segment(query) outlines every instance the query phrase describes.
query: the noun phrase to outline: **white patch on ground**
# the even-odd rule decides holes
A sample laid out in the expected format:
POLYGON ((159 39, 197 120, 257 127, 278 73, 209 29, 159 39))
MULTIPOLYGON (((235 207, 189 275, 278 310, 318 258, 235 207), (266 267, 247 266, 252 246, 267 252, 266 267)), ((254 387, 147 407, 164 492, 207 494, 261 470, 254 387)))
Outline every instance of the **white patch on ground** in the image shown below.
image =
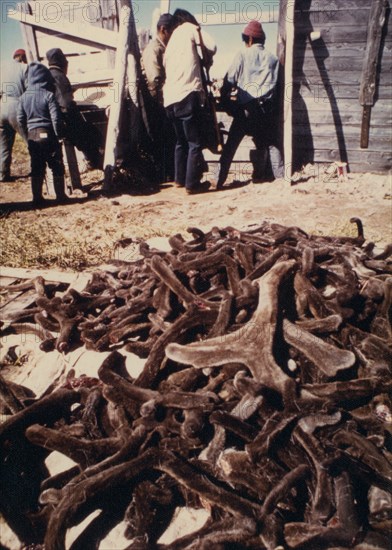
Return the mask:
POLYGON ((4 546, 10 550, 20 550, 22 543, 8 525, 0 514, 0 541, 4 546))
MULTIPOLYGON (((38 338, 30 334, 23 335, 8 335, 1 340, 0 361, 4 358, 9 348, 16 346, 16 354, 20 357, 27 357, 25 362, 19 361, 13 365, 8 365, 2 368, 2 374, 7 380, 26 387, 32 390, 38 398, 50 389, 54 389, 65 383, 68 373, 72 370, 76 378, 85 375, 91 377, 98 378, 98 371, 102 363, 110 352, 97 352, 93 350, 86 350, 84 346, 66 354, 55 351, 47 353, 40 350, 38 338)), ((140 358, 133 353, 120 350, 126 358, 125 365, 130 377, 137 378, 142 371, 146 360, 140 358)))
POLYGON ((124 533, 127 526, 126 522, 123 521, 115 526, 115 528, 108 534, 106 538, 101 541, 99 546, 99 550, 123 550, 129 547, 131 541, 125 538, 124 533))
POLYGON ((210 516, 210 513, 204 509, 194 509, 182 507, 180 508, 176 508, 172 521, 168 528, 162 535, 158 541, 158 543, 165 544, 170 544, 177 539, 200 529, 206 522, 210 516))
POLYGON ((79 524, 67 530, 65 540, 65 548, 69 549, 73 543, 78 537, 99 514, 100 514, 101 510, 97 509, 88 516, 79 524))
POLYGON ((53 476, 66 471, 77 465, 73 460, 61 453, 57 451, 52 451, 45 460, 45 464, 48 469, 51 476, 53 476))
POLYGON ((166 237, 152 237, 146 241, 150 248, 154 248, 164 252, 170 252, 172 249, 166 237))

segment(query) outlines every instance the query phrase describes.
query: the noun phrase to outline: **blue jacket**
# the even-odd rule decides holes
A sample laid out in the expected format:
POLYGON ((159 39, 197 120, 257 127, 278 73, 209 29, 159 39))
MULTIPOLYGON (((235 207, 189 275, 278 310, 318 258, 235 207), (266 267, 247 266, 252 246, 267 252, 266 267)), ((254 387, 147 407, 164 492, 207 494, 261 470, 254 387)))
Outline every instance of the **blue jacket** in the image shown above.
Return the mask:
POLYGON ((225 79, 231 86, 238 88, 238 103, 243 105, 251 101, 256 98, 260 100, 266 100, 273 97, 277 85, 279 65, 277 57, 266 50, 262 44, 253 44, 252 46, 243 48, 236 56, 227 72, 225 79))
POLYGON ((54 95, 54 81, 48 68, 42 64, 37 62, 32 62, 28 68, 28 83, 26 92, 21 96, 18 108, 17 115, 18 122, 23 129, 29 131, 38 128, 44 128, 50 131, 51 129, 60 139, 63 135, 63 124, 60 109, 54 95))

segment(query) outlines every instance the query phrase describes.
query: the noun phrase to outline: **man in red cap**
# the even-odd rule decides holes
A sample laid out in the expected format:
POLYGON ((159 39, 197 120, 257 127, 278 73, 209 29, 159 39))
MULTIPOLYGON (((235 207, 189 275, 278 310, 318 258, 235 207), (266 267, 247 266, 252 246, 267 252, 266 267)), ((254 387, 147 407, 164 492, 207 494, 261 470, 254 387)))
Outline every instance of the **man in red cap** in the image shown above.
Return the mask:
POLYGON ((15 138, 16 132, 20 134, 26 142, 26 137, 17 122, 17 109, 20 97, 26 89, 27 83, 27 62, 25 49, 17 49, 13 55, 13 62, 2 67, 1 73, 0 102, 0 182, 12 181, 11 172, 12 150, 15 138))
POLYGON ((284 177, 284 166, 277 143, 277 124, 274 118, 274 108, 278 76, 279 63, 277 57, 264 48, 265 34, 259 21, 251 20, 243 31, 242 38, 246 46, 236 55, 225 77, 221 92, 222 104, 230 105, 233 119, 220 161, 220 169, 217 184, 218 189, 222 188, 227 178, 231 163, 238 147, 245 135, 251 135, 258 150, 269 149, 272 171, 275 178, 284 177), (233 89, 237 90, 237 100, 234 105, 230 98, 233 89))

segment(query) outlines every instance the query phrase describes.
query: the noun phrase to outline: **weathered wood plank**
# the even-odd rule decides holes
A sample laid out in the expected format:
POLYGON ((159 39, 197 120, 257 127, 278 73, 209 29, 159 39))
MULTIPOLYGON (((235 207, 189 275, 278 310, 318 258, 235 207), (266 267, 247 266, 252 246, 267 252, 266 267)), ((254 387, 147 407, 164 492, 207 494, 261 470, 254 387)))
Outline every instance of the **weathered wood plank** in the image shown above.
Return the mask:
MULTIPOLYGON (((323 136, 327 137, 332 136, 336 136, 336 129, 334 125, 330 124, 320 124, 315 121, 312 125, 312 136, 323 136)), ((376 125, 372 124, 370 131, 370 139, 379 137, 392 139, 392 129, 390 125, 376 125)), ((343 128, 339 131, 344 133, 345 136, 358 136, 358 124, 345 124, 343 128)), ((297 124, 294 129, 293 134, 300 136, 309 134, 309 126, 304 124, 297 124)))
POLYGON ((46 281, 56 283, 71 283, 78 277, 83 276, 86 280, 86 284, 91 275, 88 273, 64 272, 53 270, 47 270, 23 268, 14 268, 2 266, 1 269, 1 277, 10 277, 16 279, 28 280, 39 276, 43 277, 46 281))
MULTIPOLYGON (((351 42, 349 43, 363 42, 366 40, 367 24, 360 25, 341 27, 337 27, 333 26, 324 28, 322 30, 322 37, 325 42, 338 43, 351 42)), ((389 44, 392 40, 392 32, 390 27, 387 33, 383 38, 384 42, 389 44)))
MULTIPOLYGON (((294 108, 294 113, 293 117, 295 125, 300 124, 305 124, 309 122, 312 124, 316 122, 324 124, 334 124, 334 119, 333 114, 330 110, 310 112, 306 109, 299 109, 296 105, 294 108)), ((346 111, 343 107, 339 112, 340 121, 342 125, 349 124, 357 124, 358 128, 362 118, 362 113, 360 109, 353 111, 346 111)), ((384 113, 375 110, 372 114, 372 123, 390 125, 392 124, 392 115, 390 112, 384 113)))
POLYGON ((46 30, 52 33, 58 34, 63 37, 67 37, 72 38, 75 42, 79 42, 85 44, 89 44, 105 46, 115 48, 117 43, 117 33, 105 29, 94 27, 88 24, 76 26, 77 25, 65 25, 61 23, 48 22, 42 18, 37 21, 33 15, 24 14, 15 12, 8 15, 9 18, 14 19, 35 27, 46 30))
POLYGON ((1 308, 1 319, 4 321, 10 320, 13 314, 29 307, 33 304, 37 295, 35 289, 32 289, 19 294, 9 301, 5 306, 1 308))
MULTIPOLYGON (((0 310, 10 302, 14 300, 16 296, 20 295, 22 292, 17 293, 9 294, 4 290, 2 290, 0 296, 0 310)), ((0 275, 0 285, 5 286, 9 286, 13 284, 18 282, 18 279, 14 277, 8 277, 0 275)), ((1 310, 0 312, 0 320, 2 319, 1 310)))
POLYGON ((71 192, 76 189, 80 189, 82 188, 80 175, 77 158, 74 146, 70 141, 64 139, 63 144, 66 161, 68 167, 70 178, 70 190, 71 192))
MULTIPOLYGON (((339 148, 339 136, 343 137, 346 150, 352 151, 360 148, 360 138, 357 127, 357 131, 356 135, 348 135, 342 132, 338 132, 333 135, 318 135, 312 132, 313 145, 315 149, 330 149, 339 148)), ((389 152, 391 149, 391 143, 390 136, 374 136, 369 139, 369 146, 368 150, 371 151, 389 152)), ((293 136, 301 137, 305 135, 295 132, 293 136)))
MULTIPOLYGON (((359 47, 364 50, 366 46, 367 28, 362 25, 358 26, 344 28, 342 27, 333 28, 335 27, 318 29, 321 34, 321 40, 314 40, 311 44, 309 36, 310 32, 299 32, 296 28, 296 40, 300 48, 307 48, 312 49, 312 44, 315 49, 323 46, 329 50, 331 49, 345 47, 359 47)), ((390 31, 383 35, 382 42, 386 49, 391 49, 392 41, 392 32, 390 31)))
MULTIPOLYGON (((116 0, 99 0, 99 5, 101 18, 100 25, 104 28, 113 31, 117 32, 119 27, 118 22, 118 16, 117 9, 116 0)), ((114 70, 115 62, 115 52, 111 49, 107 47, 106 51, 108 67, 114 70)))
POLYGON ((299 32, 309 30, 309 27, 325 29, 325 27, 332 26, 338 26, 343 27, 360 24, 367 25, 369 11, 370 7, 361 7, 354 9, 343 8, 338 10, 329 8, 329 3, 325 3, 325 9, 316 11, 298 10, 295 15, 295 26, 299 32))
MULTIPOLYGON (((327 55, 332 58, 339 57, 349 57, 361 59, 363 61, 367 46, 365 41, 358 43, 350 43, 328 44, 320 40, 317 40, 312 43, 314 47, 308 42, 305 47, 297 47, 295 54, 295 58, 301 58, 304 54, 308 57, 314 57, 317 59, 322 59, 327 55)), ((382 54, 382 60, 392 57, 392 41, 383 45, 382 54)))
POLYGON ((18 279, 15 277, 4 276, 0 268, 0 285, 2 286, 6 286, 10 285, 16 281, 18 279))
POLYGON ((350 173, 363 173, 382 174, 386 174, 384 173, 390 169, 385 165, 385 163, 372 162, 370 166, 368 163, 355 162, 351 162, 349 169, 350 173))
MULTIPOLYGON (((35 33, 32 27, 28 25, 21 25, 21 31, 23 38, 25 46, 26 52, 26 56, 29 63, 35 60, 39 59, 39 53, 37 41, 35 33)), ((29 2, 23 2, 18 5, 18 7, 20 10, 21 14, 32 14, 32 11, 29 2)))
MULTIPOLYGON (((355 84, 359 86, 361 76, 360 71, 353 72, 349 71, 334 71, 330 73, 326 71, 321 71, 316 67, 308 68, 295 71, 293 78, 293 82, 300 82, 304 84, 309 81, 314 83, 321 82, 332 83, 334 86, 342 84, 349 84, 347 85, 355 84)), ((391 75, 386 72, 381 73, 383 74, 379 74, 380 82, 380 86, 391 88, 391 75)))
MULTIPOLYGON (((284 82, 287 83, 291 81, 293 76, 293 72, 295 51, 295 36, 294 13, 295 2, 287 3, 285 27, 285 46, 284 69, 284 82)), ((292 99, 289 98, 284 101, 283 126, 283 154, 286 164, 289 168, 288 177, 292 176, 291 170, 292 164, 292 148, 293 112, 293 106, 292 99)))
MULTIPOLYGON (((302 84, 299 90, 301 97, 308 98, 313 98, 314 101, 324 102, 328 102, 328 92, 332 89, 334 94, 337 99, 350 99, 359 97, 359 83, 352 83, 350 84, 333 81, 326 87, 320 79, 309 79, 307 85, 302 84)), ((392 100, 392 84, 390 85, 381 85, 377 91, 377 95, 378 99, 392 100)), ((287 90, 287 96, 290 91, 291 90, 287 90)), ((299 82, 298 77, 295 82, 299 82)))
MULTIPOLYGON (((376 90, 377 62, 380 51, 382 29, 385 23, 385 19, 386 5, 385 0, 373 0, 371 13, 369 21, 365 54, 363 58, 363 65, 361 78, 360 93, 359 100, 361 105, 373 105, 376 90)), ((384 47, 383 52, 383 65, 385 62, 385 55, 388 49, 384 47)))
MULTIPOLYGON (((360 104, 363 106, 363 113, 361 127, 361 137, 360 142, 362 148, 368 148, 370 125, 371 107, 374 103, 374 98, 376 91, 376 84, 382 32, 385 22, 386 4, 385 0, 373 0, 369 20, 366 49, 364 56, 363 61, 359 99, 360 104)), ((383 54, 383 60, 385 59, 383 54)))
POLYGON ((303 0, 297 0, 295 4, 295 12, 312 11, 340 11, 349 9, 368 8, 369 6, 369 0, 330 0, 324 3, 320 1, 314 1, 308 8, 308 2, 304 2, 303 0))
MULTIPOLYGON (((335 98, 335 103, 334 107, 326 97, 321 101, 315 100, 313 96, 305 97, 303 96, 299 97, 295 94, 293 101, 296 105, 296 109, 298 110, 317 111, 322 112, 331 110, 338 111, 342 113, 361 112, 361 106, 359 105, 358 98, 354 96, 352 99, 335 98)), ((379 99, 376 104, 374 109, 374 113, 381 112, 385 115, 392 111, 392 107, 390 103, 387 99, 379 99)))
MULTIPOLYGON (((386 170, 391 167, 392 159, 392 152, 382 152, 365 150, 359 148, 355 150, 347 150, 348 161, 351 166, 351 163, 365 163, 370 165, 368 171, 371 171, 371 166, 374 165, 382 166, 386 170)), ((314 152, 314 162, 331 162, 340 161, 340 153, 338 149, 331 148, 329 149, 316 149, 314 152)), ((301 143, 296 143, 295 153, 297 158, 302 150, 307 153, 306 149, 301 149, 301 143)))
MULTIPOLYGON (((361 74, 363 62, 363 56, 353 57, 342 55, 331 57, 315 57, 312 51, 306 50, 304 57, 300 56, 297 49, 294 61, 294 74, 295 74, 302 70, 306 74, 314 72, 321 69, 328 72, 329 75, 332 79, 334 71, 357 72, 361 74)), ((382 63, 379 72, 384 73, 391 74, 392 68, 392 55, 387 53, 385 56, 383 55, 382 63)))

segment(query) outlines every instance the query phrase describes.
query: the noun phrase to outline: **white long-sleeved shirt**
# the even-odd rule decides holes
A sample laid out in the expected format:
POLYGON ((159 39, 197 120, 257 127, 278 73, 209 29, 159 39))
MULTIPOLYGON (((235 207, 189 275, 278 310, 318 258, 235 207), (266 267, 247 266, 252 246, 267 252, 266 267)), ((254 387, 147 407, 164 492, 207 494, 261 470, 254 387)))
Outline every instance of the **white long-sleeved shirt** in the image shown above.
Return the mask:
MULTIPOLYGON (((200 64, 200 59, 197 48, 200 43, 198 28, 194 24, 188 23, 184 23, 175 29, 166 48, 164 56, 164 63, 166 74, 166 80, 163 88, 164 102, 164 106, 167 107, 182 100, 193 91, 200 92, 203 90, 200 64)), ((211 57, 216 53, 216 44, 212 37, 206 32, 202 31, 202 36, 204 44, 211 57)))

